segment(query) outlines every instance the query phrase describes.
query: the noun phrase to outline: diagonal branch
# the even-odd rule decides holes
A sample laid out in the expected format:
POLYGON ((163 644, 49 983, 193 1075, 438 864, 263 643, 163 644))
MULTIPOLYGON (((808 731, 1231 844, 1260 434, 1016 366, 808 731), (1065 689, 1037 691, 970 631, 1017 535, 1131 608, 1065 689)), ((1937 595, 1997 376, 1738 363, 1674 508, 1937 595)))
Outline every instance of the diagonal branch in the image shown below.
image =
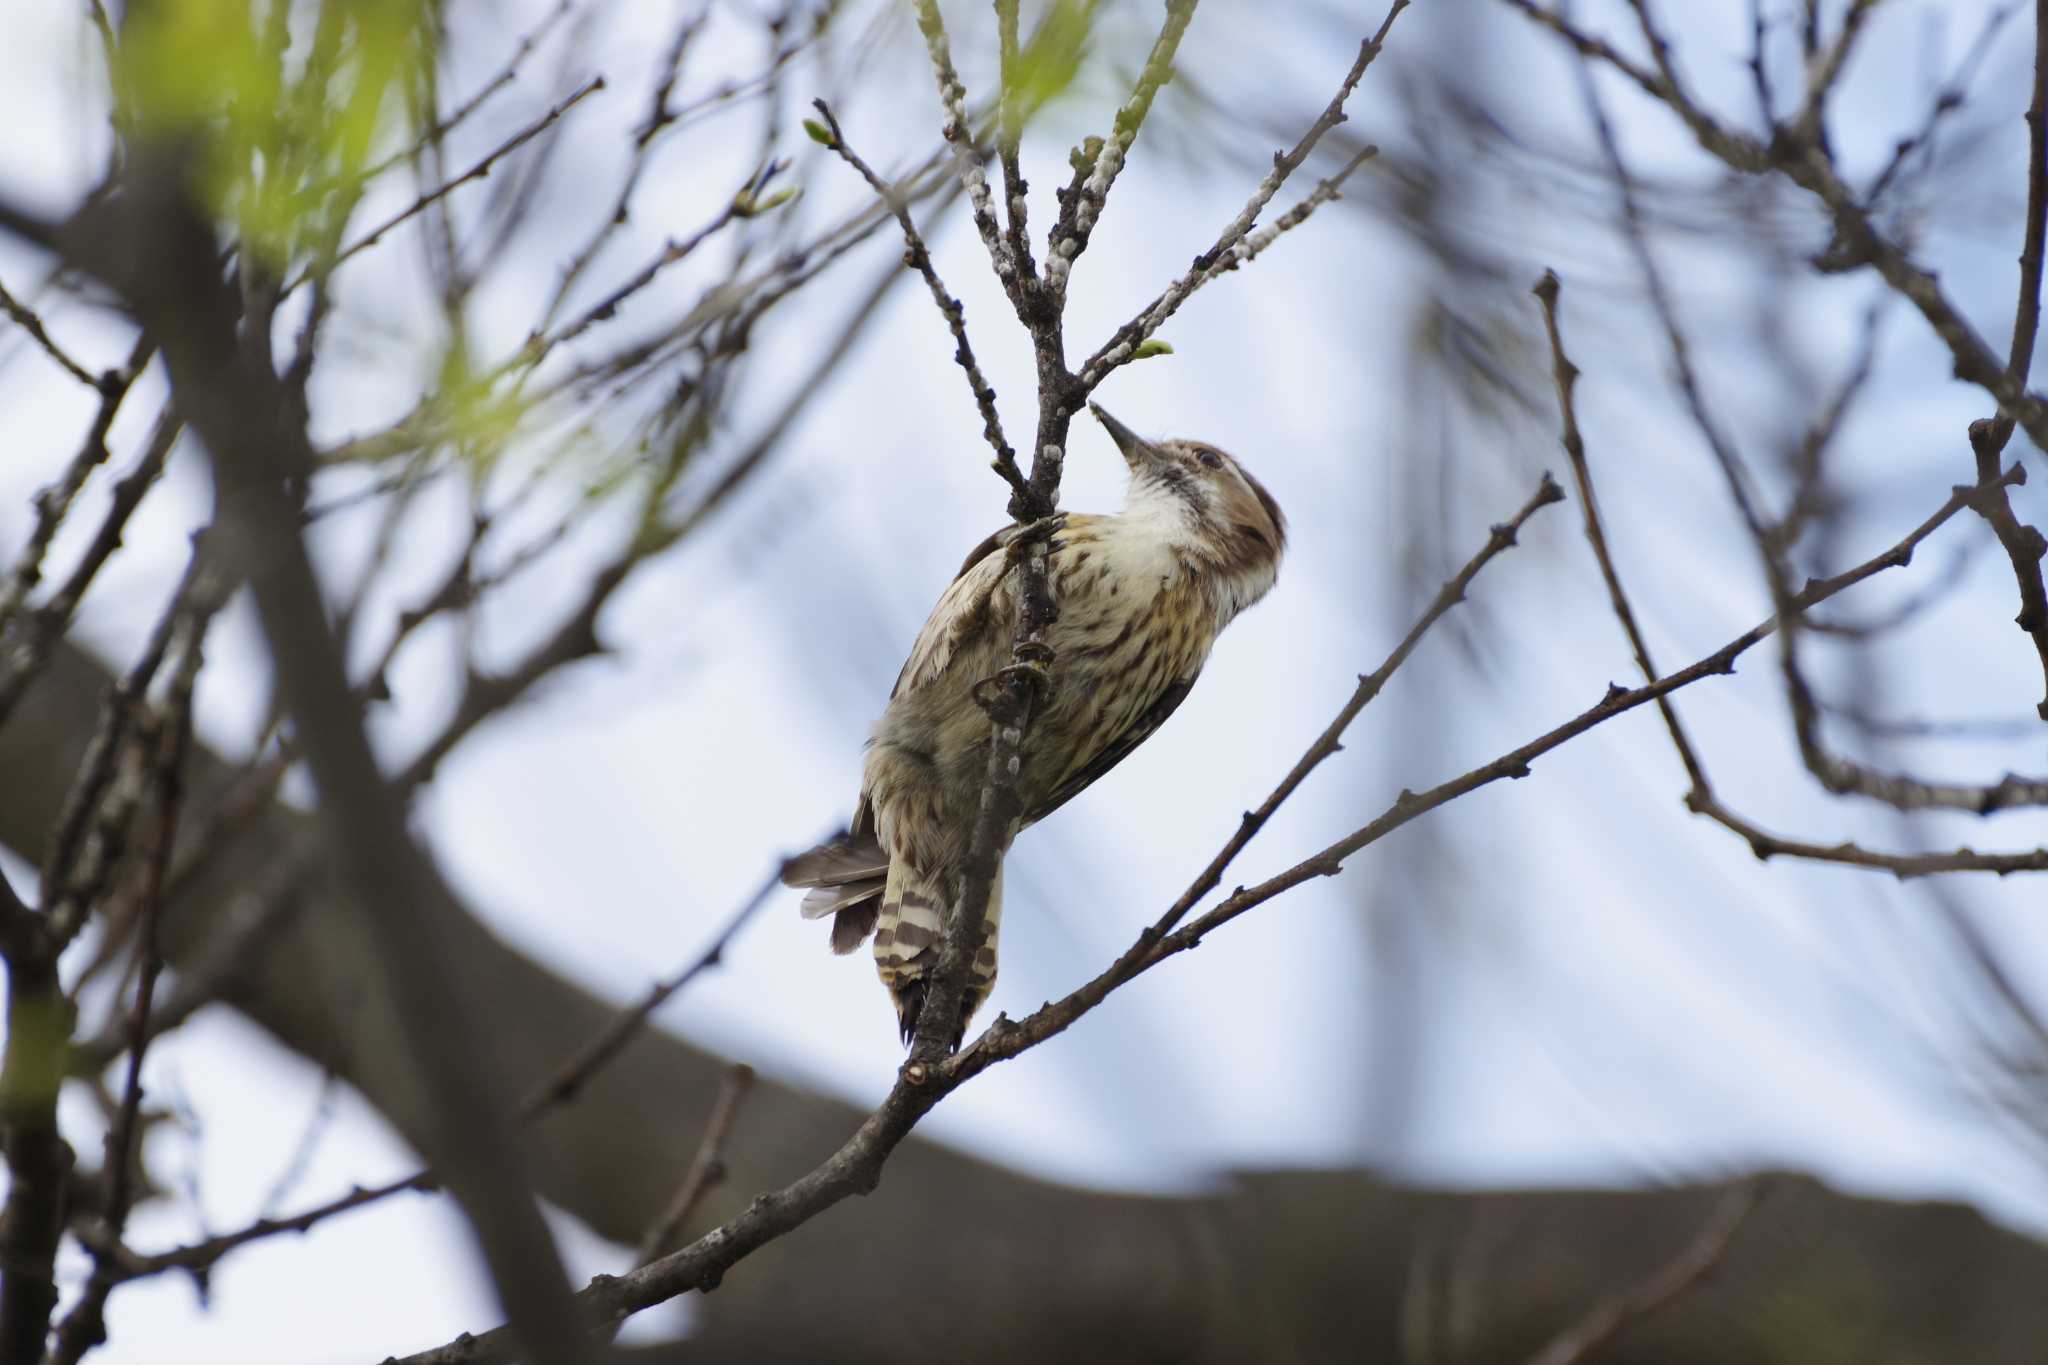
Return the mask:
MULTIPOLYGON (((2048 0, 2036 0, 2036 47, 2032 97, 2026 116, 2029 151, 2028 192, 2016 312, 2007 368, 2010 381, 2023 387, 2027 382, 2039 327, 2044 245, 2048 235, 2048 0)), ((2048 585, 2043 584, 2042 563, 2048 543, 2039 529, 2019 521, 2003 488, 1988 496, 1976 509, 1990 526, 2008 557, 2022 604, 2014 621, 2033 641, 2043 669, 2044 688, 2048 688, 2048 585)), ((1969 434, 1980 483, 1997 465, 2015 427, 2011 416, 2004 415, 1970 424, 1969 434)), ((2036 712, 2048 721, 2048 689, 2036 712)))
POLYGON ((1331 101, 1291 150, 1274 155, 1274 166, 1237 216, 1230 222, 1209 249, 1194 258, 1191 268, 1140 314, 1122 326, 1083 366, 1080 372, 1083 391, 1091 391, 1114 369, 1134 358, 1137 350, 1185 301, 1240 242, 1290 175, 1304 162, 1325 134, 1348 117, 1343 107, 1384 44, 1391 27, 1411 0, 1394 0, 1377 33, 1362 42, 1357 56, 1331 101))
POLYGON ((1198 901, 1216 887, 1234 859, 1319 764, 1342 750, 1341 738, 1352 722, 1380 693, 1438 619, 1463 600, 1472 582, 1494 557, 1516 544, 1519 531, 1542 507, 1564 500, 1563 492, 1546 471, 1532 497, 1506 522, 1492 526, 1487 543, 1441 587, 1435 597, 1377 669, 1359 677, 1357 688, 1328 726, 1257 809, 1245 813, 1236 832, 1185 892, 1151 928, 1151 937, 1161 937, 1179 923, 1198 901))
POLYGON ((129 168, 125 194, 67 229, 66 256, 124 293, 145 327, 162 340, 176 405, 203 439, 215 469, 223 534, 249 573, 277 676, 320 795, 319 817, 334 864, 348 883, 409 1054, 412 1081, 430 1117, 421 1145, 459 1195, 502 1299, 534 1361, 567 1361, 576 1355, 558 1254, 528 1187, 465 1004, 460 965, 448 960, 446 945, 455 910, 451 894, 411 837, 367 742, 286 483, 313 468, 313 453, 277 376, 236 341, 240 306, 218 274, 213 226, 190 202, 176 159, 161 154, 137 159, 129 168))
MULTIPOLYGON (((2008 774, 1993 784, 1930 782, 1905 773, 1881 772, 1828 750, 1822 735, 1818 707, 1799 662, 1800 617, 1785 610, 1792 591, 1782 555, 1788 521, 1767 525, 1747 466, 1708 408, 1669 286, 1652 250, 1636 198, 1633 177, 1623 157, 1588 63, 1582 61, 1577 68, 1583 99, 1619 196, 1624 236, 1636 258, 1658 320, 1663 328, 1688 413, 1712 452, 1760 558, 1771 593, 1785 620, 1780 659, 1798 748, 1804 765, 1829 793, 1862 795, 1900 809, 1945 808, 1985 815, 2014 806, 2048 804, 2048 780, 2008 774)), ((1993 504, 2004 497, 2004 483, 1996 478, 1996 458, 1979 459, 1979 469, 1991 472, 1977 481, 1975 507, 1993 504)), ((1802 155, 1833 173, 1825 147, 1809 141, 1802 155)), ((1660 42, 1644 10, 1645 35, 1660 42)), ((1666 70, 1667 80, 1677 89, 1675 72, 1666 70)))
POLYGON ((930 253, 911 216, 904 196, 879 177, 845 141, 841 126, 824 99, 814 100, 814 105, 824 119, 830 138, 829 146, 871 186, 898 221, 906 240, 905 263, 920 273, 956 341, 955 359, 965 372, 973 396, 984 420, 984 436, 995 453, 993 467, 1019 497, 1028 497, 1028 488, 1015 454, 1004 435, 995 403, 995 392, 978 365, 968 337, 962 302, 948 291, 936 273, 930 253))
POLYGON ((55 342, 36 313, 0 285, 0 311, 24 331, 49 358, 83 385, 96 390, 102 389, 102 378, 92 373, 55 342))
POLYGON ((953 64, 950 45, 937 0, 914 0, 918 26, 928 48, 944 116, 941 134, 954 151, 956 171, 969 198, 971 216, 1006 293, 1023 316, 1021 266, 1002 237, 992 205, 993 197, 966 107, 966 91, 953 64))
POLYGON ((635 1266, 648 1264, 658 1257, 684 1228, 706 1194, 727 1177, 724 1155, 739 1107, 755 1080, 755 1071, 745 1064, 736 1064, 728 1070, 692 1163, 673 1199, 644 1235, 636 1251, 635 1266))
MULTIPOLYGON (((1262 883, 1237 891, 1200 917, 1162 938, 1149 927, 1130 951, 1091 981, 1019 1022, 1000 1017, 972 1045, 952 1056, 905 1065, 889 1095, 832 1156, 795 1182, 756 1197, 741 1214, 676 1252, 624 1276, 598 1276, 574 1297, 584 1320, 593 1330, 693 1289, 713 1289, 731 1266, 844 1199, 873 1191, 890 1154, 927 1111, 976 1075, 1059 1034, 1130 979, 1197 945, 1223 924, 1315 877, 1336 875, 1346 858, 1430 811, 1494 782, 1528 776, 1532 761, 1602 724, 1696 682, 1732 672, 1737 658, 1778 628, 1775 615, 1683 669, 1634 690, 1611 686, 1600 702, 1514 750, 1420 794, 1406 791, 1377 819, 1262 883)), ((1793 604, 1803 612, 1885 570, 1906 564, 1917 546, 1963 509, 1971 490, 1962 489, 1894 545, 1843 573, 1807 584, 1793 604)), ((515 1343, 502 1327, 403 1358, 394 1365, 468 1365, 507 1359, 515 1343)), ((2033 855, 2048 868, 2048 848, 2033 855)))
MULTIPOLYGON (((1655 701, 1691 785, 1684 799, 1689 810, 1715 821, 1745 840, 1760 860, 1781 855, 1888 871, 1901 878, 1953 871, 1992 871, 2000 874, 2048 867, 2048 850, 2013 853, 1980 853, 1966 847, 1950 851, 1905 854, 1866 849, 1849 841, 1831 846, 1789 839, 1767 832, 1729 809, 1718 798, 1706 770, 1669 697, 1660 695, 1655 701)), ((1566 353, 1557 314, 1560 286, 1555 272, 1547 271, 1534 290, 1543 308, 1561 409, 1562 437, 1578 486, 1587 539, 1594 552, 1614 611, 1646 682, 1655 683, 1659 675, 1608 547, 1577 417, 1574 396, 1579 371, 1566 353)), ((1982 502, 1983 489, 1957 489, 1943 513, 1982 502)), ((2018 481, 2023 469, 2017 465, 1998 485, 2018 481)))
POLYGON ((1166 0, 1166 16, 1129 99, 1119 108, 1107 139, 1089 139, 1089 145, 1097 145, 1092 164, 1072 193, 1064 198, 1059 219, 1051 230, 1044 278, 1057 300, 1064 301, 1072 268, 1087 246, 1111 190, 1146 119, 1159 90, 1171 79, 1174 58, 1199 0, 1166 0))
POLYGON ((1527 1365, 1579 1365, 1626 1326, 1656 1311, 1697 1283, 1725 1258, 1733 1238, 1761 1201, 1768 1187, 1765 1177, 1755 1176, 1733 1183, 1719 1196, 1706 1218, 1678 1254, 1640 1282, 1595 1303, 1581 1318, 1566 1328, 1529 1359, 1527 1365))

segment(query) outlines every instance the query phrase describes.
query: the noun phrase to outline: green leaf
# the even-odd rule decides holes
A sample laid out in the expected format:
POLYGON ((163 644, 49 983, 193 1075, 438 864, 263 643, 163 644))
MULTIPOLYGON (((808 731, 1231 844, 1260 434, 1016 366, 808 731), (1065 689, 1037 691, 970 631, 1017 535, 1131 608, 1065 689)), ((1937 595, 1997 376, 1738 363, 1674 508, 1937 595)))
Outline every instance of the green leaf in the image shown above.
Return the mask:
POLYGON ((811 139, 821 145, 830 148, 837 147, 837 140, 826 125, 816 120, 804 119, 802 125, 804 130, 811 139))
POLYGON ((1169 344, 1155 338, 1144 341, 1134 350, 1131 359, 1135 361, 1162 355, 1174 355, 1174 348, 1169 344))

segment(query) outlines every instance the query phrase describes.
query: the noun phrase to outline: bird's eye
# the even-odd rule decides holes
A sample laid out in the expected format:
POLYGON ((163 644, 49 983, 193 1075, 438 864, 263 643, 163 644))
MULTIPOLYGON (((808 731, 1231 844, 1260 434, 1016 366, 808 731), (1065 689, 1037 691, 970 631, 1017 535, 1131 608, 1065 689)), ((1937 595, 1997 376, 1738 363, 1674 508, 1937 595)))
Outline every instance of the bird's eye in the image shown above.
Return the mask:
POLYGON ((1198 458, 1203 465, 1211 469, 1220 469, 1223 463, 1219 454, 1212 450, 1204 450, 1198 452, 1198 458))

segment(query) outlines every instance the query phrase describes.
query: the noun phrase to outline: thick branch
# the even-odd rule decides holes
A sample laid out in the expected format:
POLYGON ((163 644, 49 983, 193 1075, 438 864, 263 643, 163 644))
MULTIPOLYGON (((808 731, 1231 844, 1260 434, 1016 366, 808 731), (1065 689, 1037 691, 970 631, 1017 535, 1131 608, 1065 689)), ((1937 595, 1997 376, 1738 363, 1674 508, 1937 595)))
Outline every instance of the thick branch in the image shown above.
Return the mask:
POLYGON ((565 1313, 561 1266, 506 1135, 498 1094, 475 1043, 461 967, 448 956, 443 922, 455 913, 448 892, 405 830, 402 815, 371 755, 284 482, 313 468, 305 430, 289 421, 285 395, 276 377, 236 344, 238 305, 217 275, 212 225, 189 204, 180 160, 160 148, 135 160, 125 195, 96 218, 83 219, 67 246, 72 260, 123 290, 151 333, 162 338, 176 402, 204 439, 214 464, 224 530, 248 571, 285 700, 320 794, 320 817, 334 860, 352 880, 384 988, 400 1020, 430 1122, 422 1147, 459 1195, 524 1345, 536 1361, 568 1361, 579 1349, 565 1313))
POLYGON ((56 1109, 64 1051, 70 1032, 70 1011, 57 977, 56 948, 41 920, 16 895, 4 874, 0 874, 0 926, 3 930, 8 999, 4 1063, 0 1063, 0 1131, 10 1178, 4 1208, 0 1213, 0 1365, 34 1365, 40 1361, 56 1301, 55 1256, 64 1221, 64 1197, 74 1153, 58 1131, 56 1109))

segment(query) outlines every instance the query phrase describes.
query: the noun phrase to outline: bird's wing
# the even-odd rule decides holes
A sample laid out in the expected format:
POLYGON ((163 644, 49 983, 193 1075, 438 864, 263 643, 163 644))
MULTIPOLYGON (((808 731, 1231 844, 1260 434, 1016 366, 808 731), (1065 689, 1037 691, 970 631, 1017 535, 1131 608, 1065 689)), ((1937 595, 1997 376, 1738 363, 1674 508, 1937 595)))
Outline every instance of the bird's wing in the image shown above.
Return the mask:
POLYGON ((992 534, 970 552, 951 585, 940 598, 916 640, 891 693, 891 699, 926 686, 946 672, 956 655, 991 629, 1000 629, 1012 613, 1014 594, 1007 581, 1008 555, 1001 550, 1003 530, 992 534))
POLYGON ((1170 683, 1153 702, 1120 733, 1100 750, 1081 763, 1036 807, 1025 814, 1023 824, 1028 826, 1046 817, 1116 766, 1166 721, 1190 691, 1200 671, 1198 665, 1193 672, 1170 683))
MULTIPOLYGON (((1015 623, 1016 593, 1007 546, 1014 524, 992 533, 969 553, 952 583, 938 601, 918 637, 891 693, 891 699, 926 686, 946 673, 957 657, 996 630, 1006 637, 1015 623)), ((1104 518, 1089 514, 1062 514, 1063 525, 1050 547, 1055 560, 1073 546, 1087 544, 1104 518)))

